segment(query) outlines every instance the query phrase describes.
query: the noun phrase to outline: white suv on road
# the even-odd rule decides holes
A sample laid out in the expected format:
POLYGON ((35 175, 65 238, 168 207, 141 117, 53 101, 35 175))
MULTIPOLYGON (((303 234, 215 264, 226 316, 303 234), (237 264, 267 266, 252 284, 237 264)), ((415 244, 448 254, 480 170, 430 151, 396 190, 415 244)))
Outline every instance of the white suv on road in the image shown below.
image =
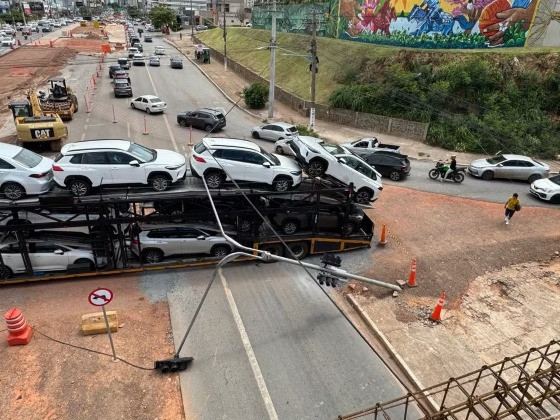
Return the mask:
POLYGON ((352 183, 356 192, 355 198, 358 203, 365 204, 378 198, 382 189, 381 175, 360 158, 348 152, 349 151, 341 146, 324 143, 320 145, 315 138, 306 136, 299 136, 291 139, 288 143, 295 155, 298 162, 305 167, 309 176, 314 177, 318 177, 329 176, 347 185, 352 183))
POLYGON ((172 151, 161 149, 150 149, 144 146, 125 140, 90 140, 67 144, 63 147, 60 154, 56 157, 52 166, 55 181, 59 186, 68 188, 75 196, 83 196, 89 194, 92 187, 97 187, 101 185, 131 185, 136 184, 149 185, 156 191, 165 191, 171 184, 185 178, 186 172, 186 161, 184 156, 172 151))
POLYGON ((290 188, 301 184, 302 170, 292 159, 266 152, 257 145, 249 141, 235 139, 213 138, 204 138, 202 142, 198 143, 194 148, 190 161, 191 171, 194 176, 200 177, 204 176, 209 188, 219 188, 228 178, 237 181, 243 181, 270 185, 277 191, 286 191, 290 188))

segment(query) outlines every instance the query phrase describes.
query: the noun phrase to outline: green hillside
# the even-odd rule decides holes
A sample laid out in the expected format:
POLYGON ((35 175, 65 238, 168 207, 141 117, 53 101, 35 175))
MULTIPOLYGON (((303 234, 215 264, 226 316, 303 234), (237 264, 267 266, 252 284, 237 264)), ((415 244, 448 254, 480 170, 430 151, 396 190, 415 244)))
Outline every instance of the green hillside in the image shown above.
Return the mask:
MULTIPOLYGON (((336 107, 430 123, 427 142, 454 150, 488 153, 504 151, 547 157, 560 155, 560 49, 541 49, 509 48, 474 50, 423 50, 374 45, 326 38, 318 38, 319 72, 317 82, 317 102, 336 107)), ((276 85, 304 99, 310 99, 310 77, 308 55, 310 36, 279 33, 277 40, 278 50, 276 72, 276 85)), ((228 56, 268 80, 270 53, 266 48, 269 44, 270 32, 248 28, 229 28, 228 33, 228 56)), ((218 28, 199 35, 202 41, 223 53, 223 34, 218 28)))

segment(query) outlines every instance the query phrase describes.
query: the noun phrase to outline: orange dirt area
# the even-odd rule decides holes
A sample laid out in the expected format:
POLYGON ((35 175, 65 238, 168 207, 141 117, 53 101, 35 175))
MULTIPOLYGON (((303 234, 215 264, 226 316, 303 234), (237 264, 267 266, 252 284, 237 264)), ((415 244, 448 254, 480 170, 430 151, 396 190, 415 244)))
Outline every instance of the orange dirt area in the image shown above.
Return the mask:
POLYGON ((41 335, 39 331, 55 339, 105 353, 112 354, 107 334, 83 336, 80 330, 81 315, 100 311, 100 308, 90 305, 87 300, 88 294, 100 286, 111 288, 114 294, 113 301, 107 305, 107 310, 117 310, 119 329, 112 336, 118 356, 136 365, 151 368, 155 359, 166 359, 172 356, 173 348, 168 306, 166 302, 150 303, 138 287, 138 279, 132 275, 116 277, 54 282, 43 282, 2 288, 0 295, 0 309, 5 313, 10 307, 20 307, 28 323, 36 329, 30 344, 26 346, 9 347, 5 338, 6 332, 2 333, 0 368, 0 387, 3 391, 0 406, 1 417, 8 419, 150 419, 183 419, 183 415, 178 376, 174 374, 163 375, 153 370, 140 370, 121 361, 113 362, 111 357, 97 354, 55 342, 41 335))
POLYGON ((104 41, 100 38, 93 37, 93 40, 89 35, 85 38, 61 38, 57 39, 54 45, 57 47, 64 47, 79 51, 80 52, 91 52, 100 53, 102 52, 101 45, 107 44, 107 41, 104 41))
POLYGON ((95 35, 101 37, 102 35, 102 30, 103 30, 105 26, 100 24, 100 28, 97 29, 93 27, 91 23, 89 23, 88 26, 84 27, 79 26, 73 29, 72 30, 72 34, 75 35, 83 34, 84 35, 95 35))
MULTIPOLYGON (((477 276, 515 264, 548 259, 558 248, 560 237, 560 214, 559 210, 524 206, 524 194, 520 191, 522 210, 516 213, 510 225, 504 224, 504 205, 424 192, 390 185, 383 192, 372 210, 366 211, 375 222, 377 235, 381 232, 382 224, 386 224, 389 233, 387 237, 388 243, 384 248, 377 248, 371 255, 372 265, 364 271, 365 275, 385 281, 408 280, 412 259, 417 259, 417 289, 406 289, 406 294, 420 298, 429 297, 436 300, 444 290, 447 294, 447 305, 454 306, 460 304, 461 296, 477 276)), ((370 294, 384 296, 389 292, 370 287, 370 294)), ((503 196, 504 203, 509 197, 503 196)), ((513 189, 521 189, 514 185, 513 189)))
POLYGON ((70 60, 76 55, 75 51, 65 48, 56 48, 29 46, 24 46, 0 57, 0 110, 5 111, 10 100, 12 99, 25 97, 25 93, 27 89, 35 89, 39 86, 45 83, 48 78, 58 75, 60 71, 66 64, 70 60))

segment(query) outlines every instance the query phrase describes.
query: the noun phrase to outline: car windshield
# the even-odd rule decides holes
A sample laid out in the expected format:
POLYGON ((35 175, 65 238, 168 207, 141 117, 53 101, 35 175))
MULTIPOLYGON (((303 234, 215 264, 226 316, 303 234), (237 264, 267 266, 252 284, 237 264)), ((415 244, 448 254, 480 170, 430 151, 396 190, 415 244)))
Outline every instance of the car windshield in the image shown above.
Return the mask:
POLYGON ((277 166, 280 165, 280 162, 278 158, 272 154, 266 151, 261 148, 260 151, 265 157, 275 165, 277 166))
POLYGON ((326 151, 333 155, 341 154, 345 154, 346 152, 346 150, 337 145, 333 144, 323 143, 322 146, 326 151))
POLYGON ((298 131, 296 127, 294 126, 290 126, 292 127, 288 127, 287 130, 289 132, 294 133, 298 131))
POLYGON ((554 183, 558 185, 560 185, 560 175, 555 175, 557 176, 550 177, 549 180, 554 183))
POLYGON ((15 155, 13 159, 20 164, 29 168, 33 168, 37 166, 42 161, 43 157, 37 154, 26 149, 22 149, 19 153, 15 155))
POLYGON ((155 98, 151 98, 150 97, 149 102, 154 103, 159 103, 163 102, 160 98, 156 97, 155 98))
POLYGON ((145 162, 150 162, 156 159, 157 153, 156 151, 135 143, 131 143, 130 148, 129 146, 128 152, 130 153, 140 161, 145 162))
POLYGON ((497 164, 505 161, 507 159, 502 155, 498 155, 500 156, 494 156, 496 157, 486 159, 487 162, 491 164, 497 164))

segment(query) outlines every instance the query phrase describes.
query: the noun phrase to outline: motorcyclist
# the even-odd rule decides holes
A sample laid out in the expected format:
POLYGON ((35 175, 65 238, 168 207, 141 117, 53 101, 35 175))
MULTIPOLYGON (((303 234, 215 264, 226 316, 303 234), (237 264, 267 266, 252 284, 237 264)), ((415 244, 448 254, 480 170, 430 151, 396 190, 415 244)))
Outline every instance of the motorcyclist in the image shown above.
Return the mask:
POLYGON ((443 180, 448 178, 448 176, 456 171, 457 165, 456 159, 456 155, 452 155, 451 157, 451 161, 447 170, 443 178, 440 178, 440 181, 443 182, 443 180))

